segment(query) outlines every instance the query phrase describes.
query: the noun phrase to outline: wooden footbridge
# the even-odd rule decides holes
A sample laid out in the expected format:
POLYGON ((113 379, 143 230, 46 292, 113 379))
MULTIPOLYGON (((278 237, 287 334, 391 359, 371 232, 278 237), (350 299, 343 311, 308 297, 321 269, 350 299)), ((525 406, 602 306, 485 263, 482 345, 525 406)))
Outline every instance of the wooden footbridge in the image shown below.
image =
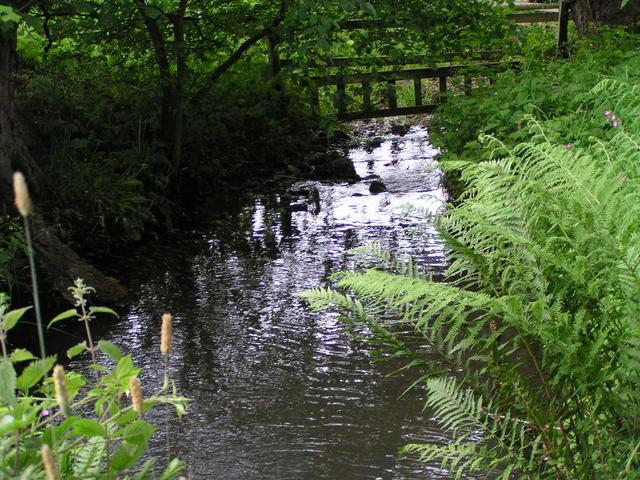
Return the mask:
MULTIPOLYGON (((381 117, 430 113, 446 101, 449 94, 470 95, 474 85, 490 80, 491 74, 515 65, 517 61, 505 61, 503 51, 453 52, 448 54, 437 63, 428 55, 411 58, 395 59, 388 57, 381 57, 364 59, 341 57, 325 59, 321 65, 314 64, 302 66, 286 59, 279 58, 276 38, 270 37, 267 41, 272 72, 276 76, 282 67, 298 69, 301 74, 301 83, 309 89, 312 108, 319 113, 322 89, 328 88, 333 92, 335 112, 340 120, 344 121, 381 117), (398 106, 398 85, 405 88, 413 86, 413 105, 398 106), (373 98, 374 85, 383 92, 384 99, 381 106, 374 105, 373 98), (350 110, 350 97, 348 93, 361 96, 361 104, 354 110, 350 110), (344 73, 344 69, 376 69, 376 71, 344 73)), ((566 53, 567 41, 567 32, 571 1, 564 0, 556 4, 517 3, 507 16, 512 21, 522 24, 559 22, 558 52, 560 56, 566 53)), ((353 20, 341 23, 341 31, 399 28, 379 20, 353 20)))

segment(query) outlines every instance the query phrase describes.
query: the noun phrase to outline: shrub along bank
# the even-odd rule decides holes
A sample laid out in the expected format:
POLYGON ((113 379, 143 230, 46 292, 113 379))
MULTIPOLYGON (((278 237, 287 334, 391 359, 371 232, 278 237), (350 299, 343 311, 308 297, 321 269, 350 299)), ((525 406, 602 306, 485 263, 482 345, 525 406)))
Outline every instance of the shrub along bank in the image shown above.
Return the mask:
POLYGON ((449 149, 443 156, 444 168, 459 175, 465 188, 456 205, 439 219, 440 234, 447 240, 450 263, 444 283, 436 283, 410 269, 411 274, 379 269, 339 274, 335 290, 320 289, 303 294, 316 309, 342 309, 351 321, 369 323, 374 336, 420 371, 421 385, 426 385, 427 405, 454 440, 447 445, 408 445, 404 451, 428 461, 438 461, 458 476, 465 472, 489 471, 492 478, 591 478, 595 479, 640 478, 640 376, 640 316, 640 117, 639 38, 617 30, 579 44, 572 60, 546 63, 530 57, 521 72, 508 72, 470 98, 455 98, 434 117, 433 140, 449 149), (380 318, 380 311, 397 316, 421 334, 421 349, 405 342, 380 318))

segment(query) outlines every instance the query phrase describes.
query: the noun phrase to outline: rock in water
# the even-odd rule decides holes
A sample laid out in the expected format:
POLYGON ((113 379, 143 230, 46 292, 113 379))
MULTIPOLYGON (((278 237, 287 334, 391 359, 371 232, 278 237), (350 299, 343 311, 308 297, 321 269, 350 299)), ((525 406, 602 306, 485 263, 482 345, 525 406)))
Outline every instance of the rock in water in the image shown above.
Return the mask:
POLYGON ((311 167, 311 177, 317 180, 359 180, 360 178, 357 174, 352 161, 344 152, 338 151, 329 151, 322 155, 308 156, 308 162, 311 167))
POLYGON ((411 128, 411 125, 398 123, 394 123, 390 128, 390 133, 400 136, 404 136, 408 133, 411 128))
POLYGON ((387 187, 386 186, 383 182, 378 180, 374 180, 370 185, 369 190, 371 194, 378 194, 387 191, 387 187))

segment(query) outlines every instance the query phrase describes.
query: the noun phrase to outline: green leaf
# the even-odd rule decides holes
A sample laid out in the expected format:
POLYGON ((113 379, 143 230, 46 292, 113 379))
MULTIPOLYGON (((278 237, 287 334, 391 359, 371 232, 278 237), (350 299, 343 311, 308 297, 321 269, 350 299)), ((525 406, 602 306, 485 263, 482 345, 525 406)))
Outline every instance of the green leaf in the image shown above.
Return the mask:
POLYGON ((16 404, 16 393, 17 379, 15 370, 12 364, 8 361, 2 361, 0 364, 0 401, 12 406, 16 404))
POLYGON ((20 22, 21 18, 14 10, 13 8, 5 5, 0 5, 0 26, 4 27, 3 23, 4 24, 16 24, 20 22))
POLYGON ((118 361, 124 356, 118 346, 111 342, 106 340, 102 340, 98 342, 98 348, 112 359, 118 361))
POLYGON ((49 328, 54 324, 58 322, 75 316, 75 317, 79 316, 76 309, 70 309, 58 315, 52 320, 49 323, 47 328, 49 328))
POLYGON ((149 423, 143 420, 136 420, 115 433, 115 437, 121 438, 127 442, 136 443, 145 442, 149 440, 155 431, 155 427, 149 423))
POLYGON ((44 21, 40 18, 39 17, 23 13, 21 16, 22 20, 24 21, 26 25, 33 29, 37 29, 42 28, 44 21))
POLYGON ((162 14, 162 12, 157 8, 149 6, 145 7, 145 16, 146 16, 154 20, 159 18, 162 14))
MULTIPOLYGON (((76 478, 100 478, 99 472, 106 456, 106 442, 103 438, 95 437, 91 437, 84 445, 79 448, 74 449, 73 462, 73 472, 76 478)), ((149 475, 147 478, 151 478, 149 475)))
POLYGON ((17 380, 17 385, 18 389, 25 392, 38 383, 51 368, 52 368, 56 361, 56 356, 48 357, 44 360, 38 360, 30 363, 22 372, 17 380))
POLYGON ((122 437, 124 441, 112 457, 111 467, 115 472, 119 472, 133 466, 146 450, 147 444, 155 429, 151 424, 142 420, 137 420, 116 433, 116 437, 122 437))
POLYGON ((376 14, 376 11, 372 4, 368 2, 363 2, 362 4, 362 8, 366 14, 373 16, 377 15, 376 14))
POLYGON ((16 363, 27 361, 34 360, 38 358, 32 354, 32 353, 25 349, 15 349, 11 354, 11 362, 16 363))
POLYGON ((140 370, 134 366, 132 357, 129 353, 129 355, 123 356, 118 362, 113 372, 113 379, 123 388, 128 389, 129 381, 132 376, 137 376, 140 370))
POLYGON ((68 349, 66 353, 68 358, 71 359, 87 350, 87 346, 86 341, 84 341, 68 349))
POLYGON ((84 418, 80 418, 74 422, 72 427, 75 434, 78 435, 88 437, 107 437, 107 431, 103 425, 96 421, 92 419, 84 418))
POLYGON ((184 470, 185 466, 184 462, 178 459, 173 459, 164 471, 161 477, 161 480, 170 480, 176 477, 184 470))
POLYGON ((156 466, 157 460, 158 459, 152 458, 145 462, 141 469, 137 472, 133 478, 135 480, 144 480, 153 477, 153 472, 156 466))
POLYGON ((125 470, 134 465, 144 452, 146 448, 146 444, 143 445, 139 444, 132 444, 127 442, 123 442, 112 457, 111 466, 113 473, 117 473, 125 470))
POLYGON ((118 314, 113 310, 107 307, 103 307, 97 306, 95 307, 90 307, 89 312, 91 313, 89 314, 101 313, 110 314, 115 316, 119 318, 118 314))
POLYGON ((621 7, 619 8, 623 8, 628 4, 629 0, 622 0, 621 7))
POLYGON ((5 331, 9 331, 16 325, 19 320, 28 310, 33 307, 26 307, 19 309, 13 310, 5 314, 2 318, 2 326, 5 331))
POLYGON ((21 423, 16 418, 11 415, 2 415, 0 418, 0 436, 3 436, 14 431, 19 429, 21 427, 21 423))

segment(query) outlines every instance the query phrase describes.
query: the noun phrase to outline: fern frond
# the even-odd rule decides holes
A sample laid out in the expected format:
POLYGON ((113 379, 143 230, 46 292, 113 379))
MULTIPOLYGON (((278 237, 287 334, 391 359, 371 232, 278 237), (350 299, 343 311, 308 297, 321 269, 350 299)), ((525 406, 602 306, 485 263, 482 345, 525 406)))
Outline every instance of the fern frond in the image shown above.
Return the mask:
POLYGON ((74 451, 74 456, 72 460, 72 467, 74 475, 78 478, 86 479, 99 478, 102 470, 102 466, 106 456, 106 443, 104 438, 96 437, 90 437, 85 445, 79 448, 74 451))

